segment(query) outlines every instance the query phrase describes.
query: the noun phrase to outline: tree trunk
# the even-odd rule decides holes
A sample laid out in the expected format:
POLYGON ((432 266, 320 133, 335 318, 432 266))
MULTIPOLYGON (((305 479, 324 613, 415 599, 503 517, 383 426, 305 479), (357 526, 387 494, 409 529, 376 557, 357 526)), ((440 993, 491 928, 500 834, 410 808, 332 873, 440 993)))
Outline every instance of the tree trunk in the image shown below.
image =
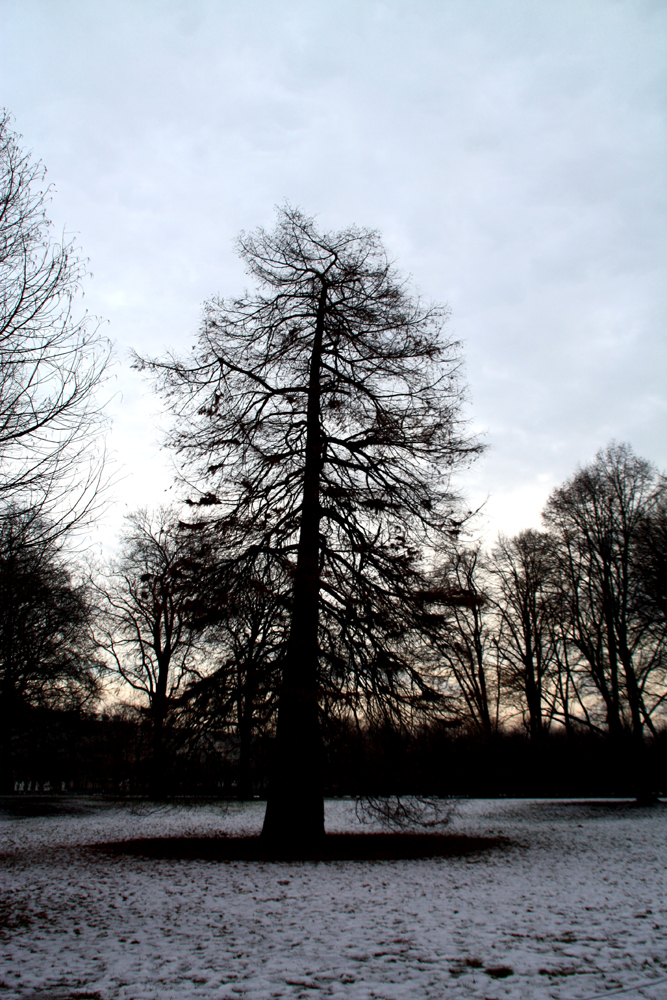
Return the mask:
POLYGON ((239 752, 238 797, 242 800, 249 800, 252 796, 251 763, 252 738, 255 694, 255 672, 254 665, 251 660, 245 666, 245 683, 242 687, 240 699, 239 726, 239 752))
POLYGON ((158 800, 164 798, 166 791, 165 783, 164 750, 163 734, 164 726, 164 710, 160 707, 153 710, 152 725, 152 742, 149 781, 149 793, 151 798, 158 800))
POLYGON ((163 799, 166 793, 164 741, 164 725, 167 713, 167 687, 171 650, 166 650, 159 658, 158 681, 151 708, 152 724, 152 752, 149 782, 149 792, 152 799, 163 799))
POLYGON ((525 677, 525 689, 529 720, 529 734, 532 742, 536 742, 540 740, 543 734, 541 707, 541 694, 536 680, 534 666, 531 656, 531 661, 525 665, 526 672, 525 677))
POLYGON ((540 678, 539 662, 536 664, 537 656, 532 643, 529 624, 528 628, 524 626, 524 634, 526 638, 523 658, 524 668, 525 693, 529 719, 529 734, 532 743, 540 740, 543 734, 542 713, 542 696, 540 678))
POLYGON ((283 849, 299 849, 317 844, 324 837, 324 811, 322 777, 322 741, 319 723, 318 700, 318 675, 320 482, 322 455, 320 420, 320 370, 327 289, 323 280, 319 301, 309 376, 306 448, 300 532, 294 582, 291 627, 280 692, 274 770, 270 786, 262 837, 283 849))
POLYGON ((15 778, 13 767, 12 738, 15 724, 15 716, 10 707, 10 699, 5 695, 0 704, 0 794, 6 795, 13 793, 15 778))

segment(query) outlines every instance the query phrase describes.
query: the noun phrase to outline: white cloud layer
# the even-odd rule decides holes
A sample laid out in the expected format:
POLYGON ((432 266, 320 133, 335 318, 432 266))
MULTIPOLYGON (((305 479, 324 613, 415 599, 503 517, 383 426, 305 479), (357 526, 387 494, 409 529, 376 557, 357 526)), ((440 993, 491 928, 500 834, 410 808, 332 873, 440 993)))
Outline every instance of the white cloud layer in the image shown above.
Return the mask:
POLYGON ((145 354, 188 350, 196 333, 201 302, 215 293, 235 294, 246 281, 231 244, 239 229, 272 224, 274 205, 288 199, 332 229, 354 223, 380 229, 391 254, 427 297, 451 304, 451 333, 465 342, 472 426, 484 434, 490 448, 463 482, 474 506, 487 496, 487 534, 536 524, 547 493, 614 436, 664 468, 667 464, 665 308, 667 3, 660 0, 404 0, 258 0, 116 1, 108 5, 89 0, 0 0, 0 101, 13 113, 24 142, 46 164, 56 189, 51 212, 55 225, 76 232, 96 278, 86 286, 86 306, 107 320, 120 357, 111 447, 124 471, 105 530, 110 538, 125 510, 164 501, 172 478, 170 459, 159 447, 158 402, 126 360, 130 346, 145 354))

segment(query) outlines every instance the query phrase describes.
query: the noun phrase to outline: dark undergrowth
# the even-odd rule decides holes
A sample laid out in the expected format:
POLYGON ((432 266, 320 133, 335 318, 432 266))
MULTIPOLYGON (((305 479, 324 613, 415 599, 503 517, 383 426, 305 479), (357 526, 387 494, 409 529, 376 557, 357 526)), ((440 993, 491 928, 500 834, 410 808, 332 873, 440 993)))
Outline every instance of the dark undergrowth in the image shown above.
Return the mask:
MULTIPOLYGON (((347 722, 328 719, 323 725, 323 791, 329 797, 349 796, 522 797, 648 797, 667 794, 667 729, 638 743, 627 733, 613 740, 603 733, 556 729, 533 741, 524 730, 506 729, 487 735, 444 722, 408 732, 387 727, 361 731, 347 722)), ((17 717, 11 740, 11 759, 1 792, 7 794, 103 794, 118 797, 144 797, 149 793, 151 739, 148 724, 142 716, 110 716, 34 709, 17 717)), ((167 799, 188 797, 224 799, 266 797, 276 752, 271 732, 258 732, 252 737, 246 769, 241 767, 239 743, 232 732, 208 732, 204 741, 170 723, 165 730, 163 790, 167 799)))

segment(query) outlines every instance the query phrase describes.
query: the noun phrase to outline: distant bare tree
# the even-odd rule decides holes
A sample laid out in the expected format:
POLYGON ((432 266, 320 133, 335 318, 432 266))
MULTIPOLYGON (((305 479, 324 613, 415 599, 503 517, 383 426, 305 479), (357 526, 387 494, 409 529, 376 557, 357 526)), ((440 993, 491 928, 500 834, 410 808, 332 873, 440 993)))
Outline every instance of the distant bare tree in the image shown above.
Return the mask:
POLYGON ((94 585, 100 607, 94 630, 98 647, 105 656, 108 666, 118 679, 145 698, 152 727, 151 793, 159 797, 164 791, 164 726, 170 706, 187 681, 200 677, 200 656, 202 588, 207 582, 202 570, 202 554, 187 530, 180 529, 178 519, 170 508, 161 508, 153 514, 143 510, 128 516, 120 558, 104 575, 97 574, 94 585))
POLYGON ((667 499, 662 499, 659 503, 646 513, 638 525, 632 557, 634 575, 638 581, 638 588, 636 596, 638 613, 653 633, 661 636, 667 624, 667 499))
POLYGON ((554 616, 559 608, 557 592, 555 546, 550 534, 528 529, 511 538, 501 534, 493 551, 490 566, 495 592, 494 602, 498 616, 498 641, 501 653, 505 686, 519 694, 525 710, 525 723, 532 740, 538 740, 553 719, 559 694, 555 645, 558 634, 554 627, 554 616))
POLYGON ((0 502, 40 509, 43 525, 65 530, 89 515, 99 493, 104 454, 96 447, 103 422, 95 394, 104 378, 111 347, 86 315, 77 319, 73 307, 85 273, 85 263, 79 258, 73 242, 54 243, 46 210, 50 188, 41 188, 46 170, 18 146, 19 136, 12 131, 10 115, 0 111, 0 502))
POLYGON ((424 585, 420 556, 425 541, 440 545, 460 520, 459 503, 450 486, 450 472, 480 449, 462 436, 459 415, 462 391, 458 346, 443 336, 444 309, 424 306, 410 295, 392 267, 376 233, 355 228, 337 233, 318 233, 313 220, 288 207, 280 212, 275 231, 240 235, 238 250, 260 290, 230 301, 213 300, 206 306, 198 348, 190 358, 138 363, 153 372, 177 419, 171 442, 201 479, 202 501, 218 508, 220 528, 236 544, 240 563, 262 551, 286 561, 292 574, 290 631, 282 673, 273 782, 267 806, 263 835, 276 841, 311 842, 323 836, 322 745, 319 723, 320 692, 336 678, 359 678, 366 689, 391 695, 393 679, 409 666, 395 634, 385 642, 382 625, 374 630, 369 614, 384 607, 377 621, 398 622, 399 610, 409 608, 424 585))
POLYGON ((654 731, 653 717, 665 700, 665 627, 655 629, 655 618, 646 615, 645 577, 636 571, 636 551, 648 519, 658 517, 665 500, 665 482, 651 463, 636 456, 628 444, 612 444, 598 453, 596 459, 551 494, 543 517, 556 542, 563 591, 562 614, 568 642, 578 651, 587 668, 588 677, 602 700, 609 734, 617 737, 627 728, 640 743, 645 726, 654 731))
POLYGON ((500 719, 501 697, 501 682, 497 633, 498 624, 491 599, 491 584, 487 562, 479 545, 461 546, 446 560, 439 570, 431 594, 431 606, 440 608, 440 627, 434 634, 434 643, 441 659, 445 680, 452 679, 458 691, 462 707, 459 711, 460 717, 481 734, 488 736, 497 730, 500 719))

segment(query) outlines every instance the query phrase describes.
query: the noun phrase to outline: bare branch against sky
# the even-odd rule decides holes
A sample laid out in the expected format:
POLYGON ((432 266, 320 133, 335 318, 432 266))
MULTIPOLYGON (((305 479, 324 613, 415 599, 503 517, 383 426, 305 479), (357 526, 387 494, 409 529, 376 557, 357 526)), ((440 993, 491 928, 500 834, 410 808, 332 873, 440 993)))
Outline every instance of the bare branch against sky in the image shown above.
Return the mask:
MULTIPOLYGON (((631 441, 638 454, 667 466, 665 297, 667 132, 664 113, 667 13, 665 0, 392 0, 377 2, 306 0, 201 0, 95 3, 89 0, 0 0, 0 102, 12 112, 24 145, 45 163, 56 189, 50 215, 57 227, 76 233, 96 276, 86 287, 88 309, 109 319, 121 356, 130 346, 147 355, 193 343, 203 299, 236 291, 243 280, 232 242, 239 230, 271 223, 275 205, 287 201, 315 215, 326 230, 353 222, 381 230, 385 244, 427 298, 450 303, 453 335, 465 343, 473 431, 485 432, 490 449, 466 481, 474 503, 490 494, 488 533, 534 525, 548 492, 612 438, 631 441)), ((117 375, 124 400, 116 406, 111 446, 126 469, 112 531, 126 509, 163 502, 172 477, 154 421, 159 402, 127 363, 117 375)))

